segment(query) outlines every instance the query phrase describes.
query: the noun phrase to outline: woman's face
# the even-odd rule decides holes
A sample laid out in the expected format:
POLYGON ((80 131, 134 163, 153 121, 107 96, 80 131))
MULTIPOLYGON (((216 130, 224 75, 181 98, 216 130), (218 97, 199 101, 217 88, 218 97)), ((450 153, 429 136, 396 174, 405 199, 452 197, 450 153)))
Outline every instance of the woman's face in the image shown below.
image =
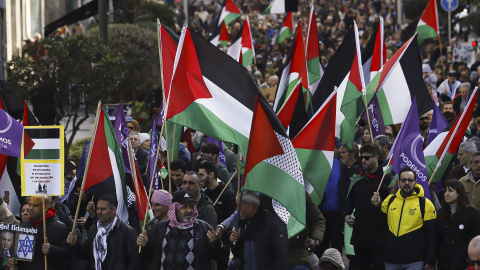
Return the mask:
POLYGON ((366 142, 370 142, 371 139, 370 132, 368 129, 369 128, 365 128, 363 131, 363 141, 366 142))
POLYGON ((447 187, 444 194, 445 201, 450 204, 456 204, 458 200, 459 195, 457 191, 454 189, 450 187, 447 187))
POLYGON ((31 205, 27 204, 24 204, 22 207, 21 212, 21 216, 22 222, 25 221, 29 220, 30 217, 29 212, 29 206, 31 205))
POLYGON ((142 148, 146 150, 150 150, 151 142, 151 141, 152 140, 148 139, 144 141, 141 145, 142 148))

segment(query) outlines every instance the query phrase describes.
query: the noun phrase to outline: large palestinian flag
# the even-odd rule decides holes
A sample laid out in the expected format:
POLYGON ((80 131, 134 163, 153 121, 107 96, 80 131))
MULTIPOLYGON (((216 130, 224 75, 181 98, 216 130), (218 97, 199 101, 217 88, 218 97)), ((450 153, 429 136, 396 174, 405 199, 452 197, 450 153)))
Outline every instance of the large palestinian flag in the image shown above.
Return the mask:
POLYGON ((362 52, 362 62, 364 74, 365 82, 366 86, 370 81, 382 67, 386 61, 386 47, 384 37, 384 22, 381 16, 377 27, 375 27, 374 32, 362 52))
POLYGON ((287 39, 293 36, 294 32, 293 13, 289 12, 285 15, 285 16, 284 20, 280 29, 276 34, 272 40, 272 44, 274 45, 278 43, 280 44, 284 42, 287 39))
POLYGON ((84 192, 97 197, 103 194, 108 194, 116 198, 118 202, 117 211, 118 216, 123 222, 128 222, 128 214, 126 204, 127 200, 125 186, 125 171, 120 148, 118 144, 113 126, 103 108, 100 108, 97 117, 95 131, 91 144, 89 164, 87 166, 85 175, 84 192))
POLYGON ((377 92, 377 96, 380 106, 385 125, 398 124, 404 122, 411 105, 414 96, 416 96, 419 117, 420 116, 433 109, 433 105, 430 94, 429 94, 422 77, 422 63, 415 35, 406 42, 385 64, 366 87, 367 96, 368 102, 372 98, 374 93, 377 92))
POLYGON ((323 74, 323 70, 321 64, 321 60, 319 54, 319 48, 318 31, 316 25, 316 21, 314 9, 313 4, 310 8, 310 14, 306 37, 305 42, 305 47, 307 66, 308 73, 309 89, 312 95, 314 94, 317 87, 323 74))
POLYGON ((223 22, 227 25, 228 25, 233 21, 242 15, 242 11, 237 7, 233 1, 234 0, 225 0, 220 15, 217 25, 218 27, 223 22))
POLYGON ((256 97, 246 163, 243 184, 244 190, 250 190, 262 193, 273 199, 272 204, 276 213, 287 225, 289 239, 304 230, 306 222, 306 214, 305 191, 302 171, 296 154, 292 144, 282 124, 262 95, 259 92, 256 97))
POLYGON ((304 92, 306 104, 310 104, 311 97, 309 89, 308 76, 303 39, 301 20, 297 27, 294 40, 287 55, 281 77, 277 88, 273 108, 275 112, 278 112, 281 107, 299 79, 302 79, 302 92, 304 92))
POLYGON ((437 10, 436 0, 429 0, 421 17, 418 23, 416 30, 418 33, 418 45, 420 46, 424 40, 437 37, 439 34, 438 13, 437 10))
POLYGON ((171 89, 166 108, 166 120, 186 126, 222 141, 238 144, 241 152, 246 153, 250 131, 255 97, 258 89, 253 79, 246 69, 239 63, 188 28, 184 28, 179 42, 171 85, 171 89))
POLYGON ((335 131, 336 99, 336 89, 320 109, 315 114, 305 126, 292 141, 294 147, 298 157, 304 176, 308 180, 305 184, 305 188, 317 206, 322 202, 323 197, 333 164, 335 141, 335 131))
POLYGON ((266 14, 281 14, 289 12, 296 12, 298 9, 298 0, 272 0, 272 1, 268 7, 261 13, 266 14))
POLYGON ((466 131, 467 131, 470 121, 472 117, 478 93, 478 89, 476 87, 473 93, 460 116, 448 126, 439 134, 436 137, 427 147, 424 151, 427 170, 427 174, 430 180, 434 171, 436 171, 434 178, 429 181, 437 182, 442 178, 452 158, 457 150, 459 145, 462 141, 466 131))

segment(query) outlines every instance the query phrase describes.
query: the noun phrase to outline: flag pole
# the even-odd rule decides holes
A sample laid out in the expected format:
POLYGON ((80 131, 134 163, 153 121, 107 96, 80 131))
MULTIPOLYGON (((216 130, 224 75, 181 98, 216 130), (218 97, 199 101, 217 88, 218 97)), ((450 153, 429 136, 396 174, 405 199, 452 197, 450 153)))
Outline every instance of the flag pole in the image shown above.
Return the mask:
MULTIPOLYGON (((43 237, 44 243, 47 243, 46 230, 46 226, 45 209, 45 196, 42 196, 42 200, 43 218, 43 237)), ((44 264, 45 270, 47 270, 47 254, 44 254, 44 264)), ((80 197, 79 200, 80 202, 80 197)))
POLYGON ((83 179, 82 180, 81 188, 80 189, 79 196, 76 209, 74 221, 72 228, 72 233, 75 233, 75 229, 78 216, 78 214, 80 206, 86 179, 88 172, 89 165, 91 157, 92 149, 94 141, 94 139, 97 128, 99 114, 101 107, 101 101, 98 102, 98 103, 95 120, 91 138, 90 143, 88 155, 83 179))
POLYGON ((218 196, 213 205, 214 207, 218 201, 223 193, 231 182, 235 176, 235 173, 239 173, 238 169, 234 174, 233 173, 229 180, 225 185, 221 192, 218 196))
POLYGON ((172 194, 172 182, 171 175, 170 160, 170 156, 169 154, 171 150, 168 144, 168 126, 167 121, 165 121, 162 126, 165 125, 165 130, 167 145, 167 153, 168 177, 169 189, 169 193, 172 194))
POLYGON ((240 175, 241 168, 240 167, 240 159, 241 153, 239 150, 237 157, 237 180, 238 184, 237 182, 238 187, 237 190, 237 194, 239 193, 241 188, 240 175))
MULTIPOLYGON (((441 38, 439 34, 437 35, 439 43, 440 54, 440 58, 442 58, 443 57, 442 46, 441 38)), ((445 79, 445 71, 443 67, 443 65, 441 69, 442 71, 442 78, 445 79)))
POLYGON ((378 187, 377 189, 377 193, 378 193, 381 186, 386 175, 387 170, 385 170, 382 177, 378 187))
POLYGON ((365 106, 367 119, 368 123, 369 130, 371 138, 371 142, 373 145, 374 140, 372 131, 371 126, 370 119, 368 111, 368 106, 366 96, 366 94, 362 94, 364 98, 364 102, 365 106))

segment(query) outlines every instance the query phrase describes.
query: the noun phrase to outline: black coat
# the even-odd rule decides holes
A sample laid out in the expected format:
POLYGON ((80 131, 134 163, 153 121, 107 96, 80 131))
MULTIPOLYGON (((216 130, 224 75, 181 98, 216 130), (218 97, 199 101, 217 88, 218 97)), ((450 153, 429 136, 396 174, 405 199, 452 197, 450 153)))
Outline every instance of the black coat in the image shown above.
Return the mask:
MULTIPOLYGON (((136 230, 119 219, 107 237, 107 254, 103 263, 102 264, 102 270, 121 270, 125 269, 130 270, 136 269, 140 262, 140 259, 138 253, 138 247, 136 244, 137 235, 136 230)), ((88 260, 87 270, 95 270, 94 245, 94 241, 97 231, 97 224, 93 224, 89 230, 87 238, 85 241, 83 246, 77 243, 76 250, 81 258, 88 260)))
POLYGON ((287 231, 286 226, 278 217, 277 215, 262 209, 258 209, 257 213, 250 220, 240 220, 239 224, 240 230, 240 236, 239 240, 236 244, 231 246, 233 255, 240 260, 240 269, 244 269, 245 256, 250 256, 251 254, 248 255, 244 254, 245 242, 254 242, 255 255, 257 269, 288 269, 289 248, 287 231))
MULTIPOLYGON (((47 266, 49 270, 62 270, 67 269, 70 256, 70 246, 65 242, 69 231, 65 224, 59 221, 58 217, 55 215, 46 219, 46 234, 48 242, 51 245, 49 254, 47 256, 47 266)), ((19 261, 18 266, 18 270, 41 270, 45 269, 44 262, 44 255, 42 251, 43 239, 44 239, 43 226, 43 221, 38 227, 31 221, 25 221, 19 226, 29 228, 37 228, 37 233, 35 242, 33 262, 19 261)))
MULTIPOLYGON (((201 220, 196 219, 193 226, 195 239, 194 246, 194 257, 195 265, 194 269, 204 270, 212 269, 212 259, 216 260, 220 258, 228 255, 226 248, 221 241, 214 244, 210 244, 207 234, 207 230, 214 230, 209 224, 201 220)), ((141 254, 143 258, 148 261, 148 269, 154 270, 161 269, 161 259, 164 239, 169 220, 167 219, 157 223, 149 230, 147 232, 148 241, 146 246, 142 249, 141 254)))
POLYGON ((469 241, 475 236, 480 234, 480 212, 471 206, 468 206, 464 215, 465 216, 459 224, 455 224, 451 215, 447 215, 442 221, 437 221, 437 231, 438 255, 437 268, 440 270, 444 269, 446 270, 465 269, 469 266, 467 262, 468 256, 467 252, 469 241))

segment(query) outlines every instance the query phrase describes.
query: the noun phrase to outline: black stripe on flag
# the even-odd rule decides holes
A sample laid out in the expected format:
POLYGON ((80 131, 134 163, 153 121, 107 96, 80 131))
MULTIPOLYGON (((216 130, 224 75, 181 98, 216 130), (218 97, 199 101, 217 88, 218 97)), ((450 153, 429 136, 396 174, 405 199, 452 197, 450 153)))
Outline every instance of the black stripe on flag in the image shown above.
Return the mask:
POLYGON ((60 129, 58 128, 45 128, 37 129, 39 128, 31 129, 27 129, 29 128, 25 129, 25 130, 28 135, 31 139, 59 139, 60 137, 60 129))

